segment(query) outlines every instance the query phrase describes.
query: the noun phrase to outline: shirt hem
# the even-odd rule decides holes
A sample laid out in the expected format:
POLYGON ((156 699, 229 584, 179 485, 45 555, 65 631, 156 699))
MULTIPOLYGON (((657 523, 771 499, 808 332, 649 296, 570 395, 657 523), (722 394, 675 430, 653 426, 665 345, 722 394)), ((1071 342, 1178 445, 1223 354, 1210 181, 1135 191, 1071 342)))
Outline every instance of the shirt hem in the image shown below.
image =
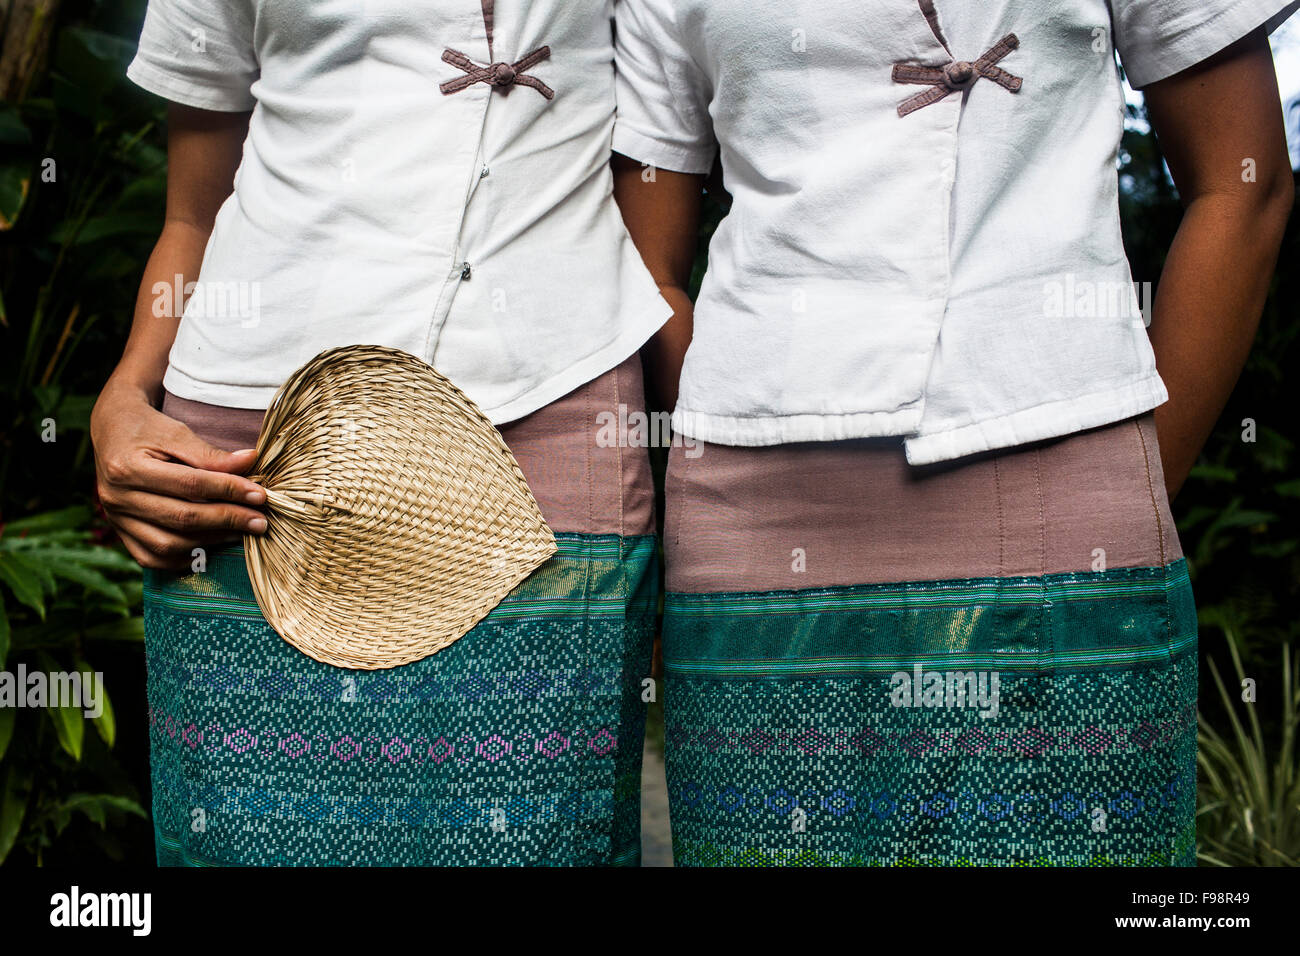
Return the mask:
POLYGON ((916 435, 923 413, 922 403, 897 410, 829 415, 812 414, 763 417, 721 416, 678 408, 671 418, 675 432, 702 442, 745 447, 892 437, 904 439, 907 461, 912 465, 928 465, 985 452, 1060 437, 1118 422, 1149 411, 1168 400, 1167 388, 1156 372, 1119 389, 1050 402, 1006 415, 929 434, 916 435))
MULTIPOLYGON (((512 399, 496 406, 480 408, 494 425, 501 425, 521 418, 548 405, 615 367, 636 352, 672 315, 671 307, 664 303, 662 309, 650 314, 649 320, 636 323, 608 344, 512 399)), ((180 398, 230 408, 266 410, 281 386, 254 386, 217 384, 200 381, 169 365, 163 380, 164 389, 180 398)))
POLYGON ((932 434, 908 437, 905 443, 907 462, 912 465, 926 465, 955 459, 974 454, 1060 437, 1125 420, 1149 411, 1168 400, 1167 389, 1157 373, 1152 374, 1119 390, 1091 394, 1044 404, 996 418, 932 434))
POLYGON ((840 415, 808 414, 745 417, 716 415, 679 408, 672 415, 673 431, 698 441, 733 446, 752 447, 809 442, 824 442, 868 438, 901 436, 915 430, 921 421, 922 409, 919 404, 915 407, 886 411, 849 413, 840 415))

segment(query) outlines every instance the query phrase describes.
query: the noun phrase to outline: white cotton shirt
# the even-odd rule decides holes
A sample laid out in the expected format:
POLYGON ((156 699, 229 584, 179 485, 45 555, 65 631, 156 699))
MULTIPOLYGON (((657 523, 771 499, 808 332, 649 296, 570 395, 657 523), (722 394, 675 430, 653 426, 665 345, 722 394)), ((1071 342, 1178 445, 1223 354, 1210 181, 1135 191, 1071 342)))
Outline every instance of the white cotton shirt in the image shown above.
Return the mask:
POLYGON ((195 290, 179 328, 163 384, 179 397, 230 407, 263 408, 293 371, 326 348, 363 343, 399 348, 426 359, 465 391, 496 424, 516 419, 568 393, 636 352, 671 313, 632 243, 614 202, 608 161, 615 105, 611 0, 496 0, 491 60, 482 0, 150 0, 131 80, 172 101, 214 111, 253 111, 233 194, 219 211, 195 290), (439 85, 470 74, 443 59, 444 50, 459 51, 475 64, 514 63, 545 45, 551 55, 524 71, 552 90, 553 99, 528 86, 495 87, 483 81, 448 94, 439 85))
POLYGON ((1121 241, 1116 166, 1124 113, 1115 47, 1134 86, 1152 83, 1200 62, 1263 24, 1277 25, 1297 4, 1279 0, 937 0, 934 28, 918 0, 618 0, 616 60, 620 80, 614 150, 656 167, 695 174, 709 171, 718 145, 732 208, 713 237, 673 421, 677 430, 704 441, 743 446, 903 435, 909 462, 925 464, 1072 433, 1144 413, 1166 400, 1121 241), (967 87, 900 117, 899 105, 929 87, 895 80, 894 65, 909 69, 975 61, 1010 33, 1019 43, 996 65, 1021 82, 1017 92, 981 75, 967 87))

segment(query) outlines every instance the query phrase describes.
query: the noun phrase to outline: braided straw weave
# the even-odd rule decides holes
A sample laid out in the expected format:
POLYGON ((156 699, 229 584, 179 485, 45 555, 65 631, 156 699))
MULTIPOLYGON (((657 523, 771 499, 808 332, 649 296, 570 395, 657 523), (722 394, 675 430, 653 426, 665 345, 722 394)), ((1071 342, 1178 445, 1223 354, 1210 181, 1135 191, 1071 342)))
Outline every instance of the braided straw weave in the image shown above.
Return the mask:
POLYGON ((519 467, 497 430, 468 397, 425 362, 405 352, 374 346, 352 346, 325 351, 296 372, 278 391, 262 424, 252 478, 266 489, 268 530, 263 536, 245 535, 246 562, 256 599, 267 620, 286 641, 318 661, 346 668, 383 669, 419 660, 453 643, 471 629, 518 584, 556 552, 556 544, 519 467))

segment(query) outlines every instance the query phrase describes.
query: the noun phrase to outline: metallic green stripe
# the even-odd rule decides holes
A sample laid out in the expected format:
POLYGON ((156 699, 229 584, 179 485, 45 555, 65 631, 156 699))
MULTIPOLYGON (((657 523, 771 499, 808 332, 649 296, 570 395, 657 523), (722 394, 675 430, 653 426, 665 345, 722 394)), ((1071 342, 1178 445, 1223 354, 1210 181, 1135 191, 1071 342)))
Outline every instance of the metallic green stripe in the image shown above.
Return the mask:
MULTIPOLYGON (((654 610, 655 594, 628 595, 623 568, 628 561, 638 565, 652 559, 656 544, 654 536, 628 537, 557 534, 557 553, 550 561, 522 583, 484 619, 489 622, 562 617, 617 616, 654 610)), ((146 571, 144 593, 151 604, 178 613, 256 620, 262 617, 247 576, 242 545, 236 545, 211 555, 204 573, 183 575, 146 571)))
POLYGON ((1189 584, 1185 560, 1170 565, 1167 576, 1161 568, 1145 568, 1033 578, 997 578, 962 581, 913 582, 833 588, 804 591, 690 594, 672 593, 667 596, 667 608, 680 617, 763 616, 868 610, 910 610, 918 607, 959 609, 994 606, 1041 606, 1067 600, 1110 599, 1126 596, 1162 595, 1189 584))
POLYGON ((788 679, 905 670, 917 665, 931 669, 1034 671, 1158 665, 1194 651, 1197 639, 1195 610, 1184 560, 1162 568, 1127 568, 1103 572, 1027 578, 870 585, 801 592, 669 596, 665 607, 665 667, 668 673, 685 677, 727 679, 788 679))
POLYGON ((1073 653, 1029 654, 1022 657, 990 655, 978 656, 958 653, 920 654, 913 656, 866 656, 836 659, 830 658, 816 659, 755 661, 707 661, 678 659, 665 663, 668 671, 682 675, 751 678, 770 676, 816 676, 862 672, 894 672, 918 665, 932 669, 1036 671, 1045 668, 1121 665, 1166 661, 1181 655, 1196 645, 1195 635, 1167 645, 1073 653))

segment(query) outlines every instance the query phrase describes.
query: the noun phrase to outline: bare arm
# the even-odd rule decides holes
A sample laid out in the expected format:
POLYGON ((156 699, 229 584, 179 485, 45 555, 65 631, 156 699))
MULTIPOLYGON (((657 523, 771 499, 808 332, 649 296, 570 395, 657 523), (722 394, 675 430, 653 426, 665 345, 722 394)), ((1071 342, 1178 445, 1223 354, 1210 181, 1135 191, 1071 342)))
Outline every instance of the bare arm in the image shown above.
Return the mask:
POLYGON ((266 521, 254 508, 265 503, 264 491, 241 476, 253 463, 252 452, 227 453, 204 443, 182 424, 157 412, 162 396, 162 381, 183 308, 177 303, 173 315, 155 316, 155 282, 171 287, 179 274, 183 283, 196 280, 217 211, 230 194, 250 115, 220 113, 173 105, 169 113, 167 210, 163 230, 145 269, 124 354, 96 402, 91 422, 100 500, 132 557, 147 567, 176 567, 188 563, 192 548, 249 530, 264 531, 266 521))
POLYGON ((1158 369, 1170 392, 1170 401, 1155 411, 1168 495, 1174 498, 1224 408, 1247 357, 1256 332, 1293 199, 1293 187, 1273 63, 1267 39, 1261 29, 1203 64, 1150 86, 1144 91, 1150 116, 1186 210, 1163 269, 1150 329, 1158 369))
POLYGON ((616 153, 613 162, 615 196, 630 234, 663 296, 674 309, 674 315, 644 348, 652 390, 659 406, 671 411, 676 404, 682 363, 693 334, 693 307, 688 292, 697 246, 704 176, 655 170, 651 182, 644 174, 642 164, 616 153))
POLYGON ((136 305, 133 323, 123 355, 108 384, 115 386, 129 385, 144 391, 155 404, 161 399, 163 375, 179 323, 181 308, 174 316, 156 317, 153 310, 155 281, 171 286, 176 275, 183 275, 186 282, 197 279, 201 262, 219 208, 231 192, 234 174, 240 162, 249 114, 229 114, 171 105, 168 118, 168 181, 164 227, 146 267, 136 305))

